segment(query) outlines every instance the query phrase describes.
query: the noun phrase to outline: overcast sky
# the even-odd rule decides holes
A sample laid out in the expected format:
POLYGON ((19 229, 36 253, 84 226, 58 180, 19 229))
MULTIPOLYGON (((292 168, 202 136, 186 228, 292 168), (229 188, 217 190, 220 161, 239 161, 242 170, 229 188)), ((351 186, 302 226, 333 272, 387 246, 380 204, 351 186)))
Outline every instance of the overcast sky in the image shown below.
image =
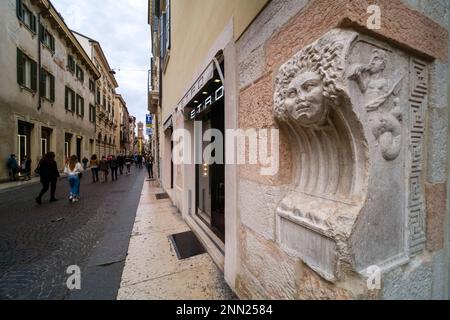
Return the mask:
POLYGON ((103 0, 99 1, 85 0, 51 0, 55 7, 60 12, 69 28, 83 34, 100 42, 111 67, 117 71, 116 76, 119 86, 117 92, 123 95, 130 113, 137 117, 137 122, 141 121, 145 124, 145 115, 147 111, 147 80, 150 63, 150 29, 147 22, 148 0, 103 0))

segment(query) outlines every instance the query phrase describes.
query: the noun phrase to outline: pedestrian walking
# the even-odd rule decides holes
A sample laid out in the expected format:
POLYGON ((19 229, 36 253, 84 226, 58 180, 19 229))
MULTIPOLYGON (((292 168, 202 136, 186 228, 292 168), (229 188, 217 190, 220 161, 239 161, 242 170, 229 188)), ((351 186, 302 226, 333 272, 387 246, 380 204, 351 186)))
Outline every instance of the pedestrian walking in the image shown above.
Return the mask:
POLYGON ((30 157, 26 156, 25 155, 23 162, 23 172, 25 177, 25 181, 27 181, 31 180, 31 167, 32 161, 30 157))
POLYGON ((86 171, 88 167, 89 160, 85 157, 84 157, 82 161, 83 165, 83 169, 86 171))
POLYGON ((95 183, 99 181, 99 174, 98 176, 99 170, 99 162, 96 154, 95 154, 91 156, 90 165, 90 167, 92 174, 93 183, 95 183))
POLYGON ((82 175, 83 169, 82 165, 78 162, 78 158, 76 155, 72 155, 66 164, 64 172, 68 174, 68 179, 70 187, 69 202, 75 203, 75 202, 79 201, 80 195, 80 179, 82 175))
POLYGON ((16 157, 14 154, 11 154, 7 161, 7 166, 9 174, 10 180, 11 181, 16 181, 16 175, 18 171, 19 167, 17 162, 16 157))
POLYGON ((114 181, 118 179, 117 175, 118 173, 118 162, 115 156, 113 155, 109 161, 108 160, 109 166, 111 170, 112 181, 114 181))
POLYGON ((137 157, 137 160, 139 169, 142 169, 142 166, 143 158, 141 154, 140 153, 137 157))
POLYGON ((146 165, 148 173, 149 179, 153 179, 153 157, 151 155, 147 155, 145 158, 146 165))
POLYGON ((132 160, 131 156, 127 156, 125 160, 125 163, 127 171, 127 175, 131 174, 131 164, 132 160))
POLYGON ((101 182, 107 182, 108 178, 109 171, 108 162, 105 156, 102 156, 102 160, 100 162, 99 166, 99 170, 102 174, 103 181, 101 182))
POLYGON ((125 158, 124 155, 120 154, 117 158, 117 160, 118 162, 120 175, 123 175, 123 171, 125 162, 125 158))
POLYGON ((35 200, 39 205, 42 204, 42 197, 48 190, 50 186, 51 192, 50 202, 56 202, 55 194, 57 181, 60 175, 57 166, 55 159, 55 152, 48 152, 40 161, 37 168, 34 172, 40 175, 40 181, 42 185, 42 189, 38 196, 35 200))

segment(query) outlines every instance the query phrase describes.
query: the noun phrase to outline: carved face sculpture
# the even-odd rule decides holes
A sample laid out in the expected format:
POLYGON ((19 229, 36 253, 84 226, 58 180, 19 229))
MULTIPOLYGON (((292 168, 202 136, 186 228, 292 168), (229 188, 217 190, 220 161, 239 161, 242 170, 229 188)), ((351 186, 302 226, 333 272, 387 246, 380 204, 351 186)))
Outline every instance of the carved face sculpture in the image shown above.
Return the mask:
POLYGON ((305 125, 322 124, 326 119, 328 112, 323 93, 323 82, 321 76, 315 72, 308 71, 299 74, 291 81, 287 89, 285 101, 285 106, 288 114, 292 119, 305 125))

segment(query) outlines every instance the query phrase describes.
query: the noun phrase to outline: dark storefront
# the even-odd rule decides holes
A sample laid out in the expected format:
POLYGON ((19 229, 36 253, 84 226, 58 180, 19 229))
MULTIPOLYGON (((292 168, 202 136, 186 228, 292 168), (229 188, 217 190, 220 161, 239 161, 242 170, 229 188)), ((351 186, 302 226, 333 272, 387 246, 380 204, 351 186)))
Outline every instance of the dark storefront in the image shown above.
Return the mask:
MULTIPOLYGON (((222 151, 223 158, 216 154, 218 150, 214 149, 210 156, 218 162, 211 163, 210 159, 202 156, 204 151, 210 144, 215 142, 214 135, 210 141, 204 141, 195 136, 194 141, 203 141, 201 145, 195 145, 197 157, 196 162, 195 187, 195 213, 198 218, 210 228, 212 232, 225 243, 225 167, 224 163, 225 159, 225 142, 223 139, 222 151)), ((225 119, 224 114, 225 100, 222 71, 224 67, 223 60, 220 64, 220 73, 216 66, 211 77, 186 107, 187 112, 185 112, 188 121, 195 121, 195 134, 203 136, 210 129, 215 129, 221 132, 224 140, 225 138, 225 119)))

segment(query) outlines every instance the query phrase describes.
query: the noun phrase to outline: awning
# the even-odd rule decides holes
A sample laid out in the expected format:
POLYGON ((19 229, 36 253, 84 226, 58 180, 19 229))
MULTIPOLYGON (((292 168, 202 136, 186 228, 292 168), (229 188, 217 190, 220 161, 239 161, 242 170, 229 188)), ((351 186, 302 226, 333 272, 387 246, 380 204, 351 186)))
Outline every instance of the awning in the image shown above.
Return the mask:
POLYGON ((177 106, 177 110, 183 110, 186 105, 196 96, 207 82, 213 78, 214 74, 214 65, 215 65, 214 61, 211 61, 207 67, 197 79, 185 95, 180 101, 177 106))
POLYGON ((164 123, 163 126, 163 131, 165 131, 170 128, 174 128, 173 127, 172 115, 170 115, 164 123))

